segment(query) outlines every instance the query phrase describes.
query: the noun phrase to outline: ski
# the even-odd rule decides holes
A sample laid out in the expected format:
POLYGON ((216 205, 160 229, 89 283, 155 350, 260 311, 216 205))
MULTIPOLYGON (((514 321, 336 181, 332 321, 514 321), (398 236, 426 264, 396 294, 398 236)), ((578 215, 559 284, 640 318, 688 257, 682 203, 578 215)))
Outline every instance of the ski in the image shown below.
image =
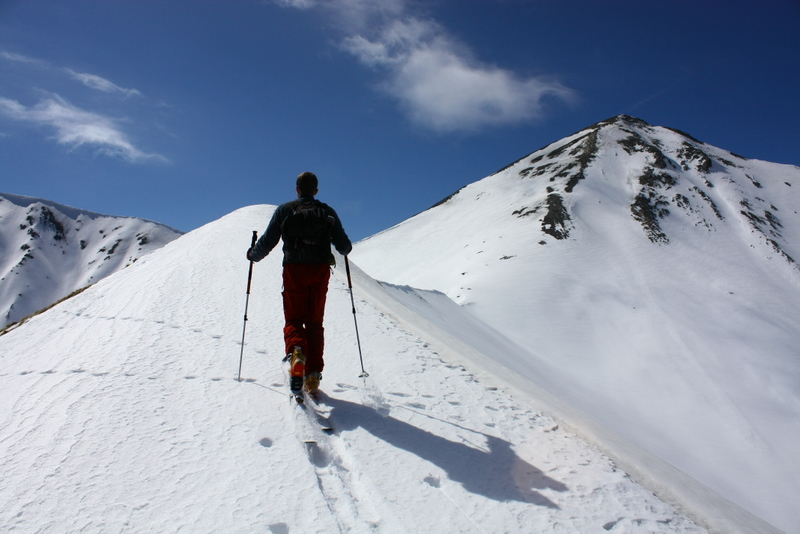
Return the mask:
POLYGON ((317 442, 317 438, 315 430, 306 412, 304 404, 294 404, 295 433, 300 441, 307 444, 317 442))
MULTIPOLYGON (((321 412, 319 402, 320 392, 306 395, 302 390, 290 389, 289 398, 294 409, 295 427, 298 435, 303 443, 316 443, 316 435, 321 434, 330 435, 335 431, 321 412)), ((287 366, 282 366, 285 378, 291 383, 291 379, 287 366)), ((283 359, 283 363, 288 362, 288 357, 283 359)))
POLYGON ((305 444, 316 444, 319 440, 323 439, 323 435, 329 435, 333 433, 334 429, 330 426, 314 405, 305 401, 301 402, 297 402, 297 397, 292 396, 290 401, 293 406, 293 414, 295 426, 295 433, 300 441, 305 444))
POLYGON ((311 410, 308 415, 311 417, 322 432, 329 435, 334 433, 334 428, 330 424, 329 420, 325 416, 321 409, 323 405, 320 404, 320 392, 313 395, 309 394, 308 396, 311 401, 307 404, 311 410))

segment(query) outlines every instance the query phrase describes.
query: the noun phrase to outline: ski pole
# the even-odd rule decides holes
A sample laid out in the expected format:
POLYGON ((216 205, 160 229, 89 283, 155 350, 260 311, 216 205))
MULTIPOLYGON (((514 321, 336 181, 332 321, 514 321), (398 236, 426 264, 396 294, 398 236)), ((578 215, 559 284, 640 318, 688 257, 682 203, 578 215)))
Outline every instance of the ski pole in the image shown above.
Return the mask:
MULTIPOLYGON (((241 383, 241 374, 243 358, 244 345, 247 319, 248 321, 247 313, 249 302, 252 276, 254 263, 251 259, 249 263, 249 268, 247 286, 243 328, 241 346, 238 380, 241 383)), ((251 250, 255 246, 257 239, 257 231, 253 231, 251 246, 251 250)))
POLYGON ((351 299, 352 309, 354 320, 358 349, 362 373, 358 376, 366 379, 369 375, 364 368, 363 358, 359 336, 353 292, 350 270, 349 261, 347 256, 344 257, 348 283, 351 299))

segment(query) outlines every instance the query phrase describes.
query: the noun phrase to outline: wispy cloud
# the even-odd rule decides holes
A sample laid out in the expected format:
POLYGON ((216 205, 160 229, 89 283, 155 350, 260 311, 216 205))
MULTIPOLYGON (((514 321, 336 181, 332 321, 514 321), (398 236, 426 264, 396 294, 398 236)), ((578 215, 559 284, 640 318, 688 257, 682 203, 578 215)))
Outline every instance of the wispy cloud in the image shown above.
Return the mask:
POLYGON ((316 0, 274 0, 278 4, 287 7, 292 7, 300 9, 307 9, 316 6, 316 0))
POLYGON ((0 114, 15 120, 27 122, 54 129, 56 142, 75 148, 85 146, 93 148, 100 153, 111 156, 119 157, 131 162, 140 162, 149 160, 166 161, 163 156, 147 153, 137 148, 120 128, 116 120, 102 115, 81 109, 54 95, 41 101, 33 107, 27 107, 12 99, 0 97, 0 114))
POLYGON ((10 52, 6 51, 0 51, 0 57, 6 60, 20 63, 24 63, 33 65, 45 67, 50 65, 45 61, 15 53, 10 52))
POLYGON ((442 25, 430 18, 413 15, 406 0, 286 0, 275 0, 281 6, 307 9, 326 9, 336 18, 337 27, 345 29, 346 35, 340 46, 364 65, 380 72, 383 77, 380 87, 399 101, 408 115, 415 123, 440 132, 477 130, 484 127, 526 122, 541 118, 547 97, 569 102, 575 98, 575 92, 550 77, 523 77, 509 70, 481 62, 466 45, 453 38, 442 25))
MULTIPOLYGON (((81 108, 52 93, 46 93, 46 96, 33 106, 28 107, 15 100, 0 96, 0 115, 17 121, 29 123, 54 131, 54 138, 58 143, 72 148, 85 147, 93 150, 97 153, 119 158, 134 163, 149 161, 168 161, 163 156, 146 152, 137 147, 121 127, 122 120, 81 108)), ((0 59, 42 69, 51 76, 62 77, 66 75, 93 90, 124 97, 142 96, 141 91, 122 87, 98 75, 77 72, 71 69, 55 66, 47 61, 0 49, 0 59)), ((36 90, 41 96, 42 90, 36 90)))
POLYGON ((0 58, 9 61, 35 66, 42 67, 57 73, 65 73, 75 80, 90 88, 111 94, 118 94, 126 97, 143 95, 138 89, 130 89, 122 87, 101 76, 88 73, 80 73, 68 68, 58 68, 53 66, 47 61, 4 50, 0 50, 0 58))
POLYGON ((88 87, 94 89, 111 94, 120 94, 126 97, 135 96, 141 96, 141 92, 135 89, 129 89, 121 87, 106 79, 97 75, 85 73, 79 73, 69 69, 64 70, 74 79, 82 83, 88 87))

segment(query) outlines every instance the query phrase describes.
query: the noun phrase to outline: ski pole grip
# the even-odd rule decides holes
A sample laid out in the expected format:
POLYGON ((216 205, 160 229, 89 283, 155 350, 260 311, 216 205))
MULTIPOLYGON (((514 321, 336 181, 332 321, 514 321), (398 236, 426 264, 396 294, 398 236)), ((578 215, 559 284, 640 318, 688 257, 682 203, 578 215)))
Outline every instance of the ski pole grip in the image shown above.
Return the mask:
MULTIPOLYGON (((250 259, 249 266, 248 278, 247 287, 247 294, 249 297, 251 286, 253 268, 254 262, 250 259)), ((257 241, 257 231, 253 231, 251 246, 251 250, 255 245, 257 241)), ((245 321, 247 320, 246 313, 245 315, 245 321)))

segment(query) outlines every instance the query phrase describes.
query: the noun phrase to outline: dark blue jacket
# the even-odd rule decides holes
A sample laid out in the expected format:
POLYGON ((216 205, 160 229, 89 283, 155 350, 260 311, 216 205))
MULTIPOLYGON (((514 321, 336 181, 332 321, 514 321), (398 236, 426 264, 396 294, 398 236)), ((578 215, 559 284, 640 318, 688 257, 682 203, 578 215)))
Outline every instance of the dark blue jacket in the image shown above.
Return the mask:
POLYGON ((330 244, 333 244, 338 252, 343 255, 349 254, 352 249, 352 245, 343 228, 341 221, 333 208, 317 200, 312 197, 301 197, 293 201, 280 205, 275 211, 264 233, 250 252, 249 257, 252 261, 258 262, 267 256, 282 238, 284 242, 283 247, 284 258, 283 263, 326 264, 332 263, 330 244), (317 206, 323 209, 330 223, 329 233, 330 237, 330 243, 323 243, 310 249, 299 250, 295 244, 283 234, 284 223, 289 216, 294 214, 295 206, 305 202, 312 202, 317 206))

